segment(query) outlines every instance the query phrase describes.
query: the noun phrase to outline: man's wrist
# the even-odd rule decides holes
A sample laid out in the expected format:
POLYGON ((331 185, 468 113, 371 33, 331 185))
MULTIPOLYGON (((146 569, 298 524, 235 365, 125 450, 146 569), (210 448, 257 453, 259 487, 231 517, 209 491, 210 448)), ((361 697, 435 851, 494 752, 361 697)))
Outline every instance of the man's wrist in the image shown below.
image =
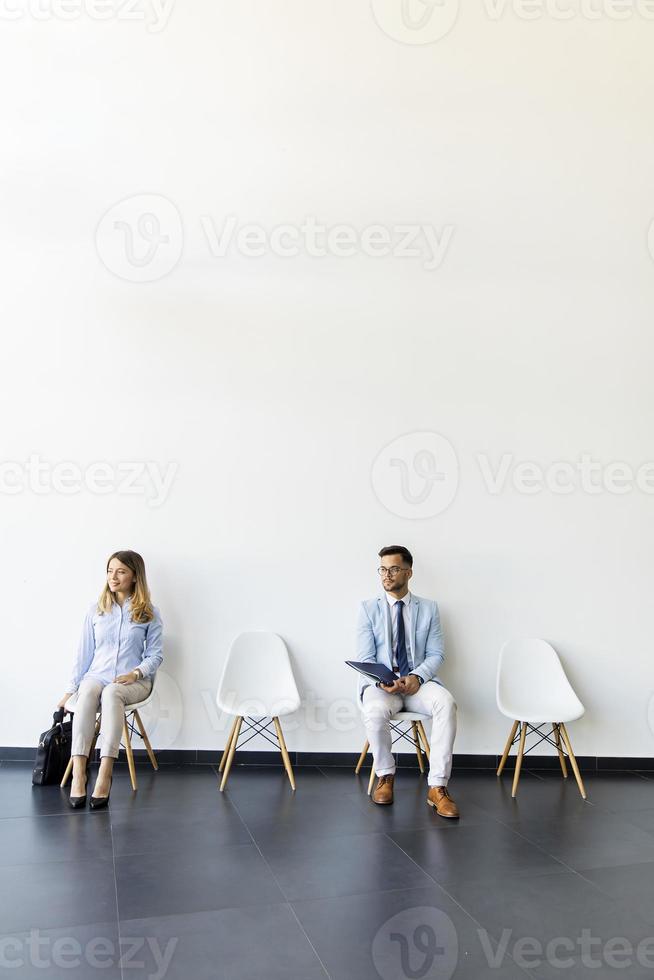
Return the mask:
POLYGON ((415 673, 410 673, 409 676, 413 676, 417 678, 420 686, 424 683, 424 679, 419 675, 415 673))
POLYGON ((136 675, 136 679, 137 681, 141 679, 142 679, 143 675, 141 670, 139 669, 141 668, 135 668, 132 672, 136 675))

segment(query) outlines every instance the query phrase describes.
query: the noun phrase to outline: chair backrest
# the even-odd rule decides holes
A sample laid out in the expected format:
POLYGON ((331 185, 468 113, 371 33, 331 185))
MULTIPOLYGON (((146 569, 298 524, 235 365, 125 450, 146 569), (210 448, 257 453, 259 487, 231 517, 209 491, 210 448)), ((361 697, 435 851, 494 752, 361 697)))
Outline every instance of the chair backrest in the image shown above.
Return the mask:
POLYGON ((274 633, 262 631, 253 631, 240 634, 232 643, 223 670, 216 697, 218 708, 231 714, 256 717, 285 715, 294 711, 300 706, 300 698, 292 670, 287 648, 281 637, 274 633))
POLYGON ((526 721, 537 720, 541 717, 550 721, 565 721, 580 717, 585 711, 568 680, 556 651, 547 641, 536 638, 522 638, 506 642, 501 649, 498 664, 496 686, 497 706, 504 714, 515 719, 526 721))

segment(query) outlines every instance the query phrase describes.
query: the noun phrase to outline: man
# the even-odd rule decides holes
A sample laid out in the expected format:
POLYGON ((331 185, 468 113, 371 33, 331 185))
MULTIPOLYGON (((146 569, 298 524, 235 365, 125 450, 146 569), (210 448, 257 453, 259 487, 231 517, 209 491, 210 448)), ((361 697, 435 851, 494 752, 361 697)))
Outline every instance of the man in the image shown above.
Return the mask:
POLYGON ((373 802, 380 805, 392 804, 395 767, 389 718, 402 709, 427 714, 432 720, 427 802, 439 815, 449 818, 459 818, 459 811, 447 788, 451 772, 453 743, 455 738, 457 706, 451 694, 435 676, 444 660, 443 641, 437 602, 412 595, 407 587, 413 573, 413 557, 406 547, 394 545, 381 549, 379 571, 385 595, 363 602, 359 614, 357 641, 357 660, 382 663, 401 676, 390 685, 377 684, 361 675, 359 689, 365 728, 373 756, 373 763, 378 780, 372 795, 373 802))

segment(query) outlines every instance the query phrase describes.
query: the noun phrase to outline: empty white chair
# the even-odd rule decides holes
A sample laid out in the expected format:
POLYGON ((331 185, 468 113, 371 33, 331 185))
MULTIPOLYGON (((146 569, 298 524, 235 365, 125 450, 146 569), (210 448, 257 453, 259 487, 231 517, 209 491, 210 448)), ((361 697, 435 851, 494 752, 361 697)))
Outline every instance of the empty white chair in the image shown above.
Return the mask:
POLYGON ((220 790, 225 788, 241 733, 254 732, 245 741, 259 734, 280 749, 284 764, 292 789, 295 790, 295 780, 279 717, 296 711, 300 705, 300 698, 292 670, 287 648, 281 637, 271 632, 254 631, 241 633, 233 642, 228 654, 216 696, 217 705, 222 711, 236 716, 219 766, 219 772, 223 773, 220 790), (274 723, 275 732, 267 730, 274 723))
MULTIPOLYGON (((150 742, 139 714, 139 710, 148 705, 153 698, 156 681, 156 671, 155 673, 151 689, 147 697, 141 701, 126 705, 123 726, 123 737, 121 744, 125 749, 132 787, 135 792, 137 788, 137 783, 135 766, 131 741, 131 734, 137 734, 134 725, 135 721, 138 728, 138 732, 144 744, 149 759, 154 769, 158 771, 158 764, 150 742)), ((89 762, 92 757, 100 730, 101 715, 98 711, 94 735, 89 754, 89 762)), ((64 787, 69 779, 73 766, 73 759, 71 758, 66 769, 60 786, 64 787)), ((74 712, 77 697, 74 693, 65 704, 65 711, 74 712)))
MULTIPOLYGON (((423 721, 429 717, 420 713, 401 710, 392 716, 389 720, 392 736, 392 745, 404 739, 415 747, 420 772, 424 774, 425 768, 423 758, 423 752, 426 756, 428 764, 430 756, 428 740, 424 728, 423 721), (411 736, 409 730, 402 727, 405 723, 411 725, 411 736)), ((360 772, 369 750, 369 742, 366 740, 355 770, 356 775, 360 772)), ((367 793, 371 794, 375 776, 374 761, 373 759, 367 793)))
POLYGON ((539 736, 538 744, 544 740, 556 748, 564 778, 568 775, 564 749, 567 753, 582 797, 587 797, 565 724, 584 715, 584 708, 567 678, 557 654, 551 645, 542 639, 528 638, 506 642, 501 649, 498 663, 496 692, 498 709, 506 716, 512 719, 513 723, 497 773, 501 775, 513 744, 519 741, 512 791, 512 797, 516 795, 525 749, 526 734, 531 731, 539 736), (539 730, 546 725, 551 726, 551 733, 544 733, 539 730))

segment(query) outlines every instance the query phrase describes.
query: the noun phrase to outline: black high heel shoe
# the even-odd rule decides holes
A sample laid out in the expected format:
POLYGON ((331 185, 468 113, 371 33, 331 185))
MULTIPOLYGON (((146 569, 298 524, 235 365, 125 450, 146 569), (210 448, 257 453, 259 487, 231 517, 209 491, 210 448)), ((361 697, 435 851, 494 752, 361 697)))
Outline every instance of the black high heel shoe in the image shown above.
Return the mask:
POLYGON ((88 771, 85 777, 85 791, 84 795, 80 797, 69 796, 69 804, 71 808, 76 809, 85 807, 87 798, 86 789, 88 781, 88 771))
POLYGON ((113 780, 113 773, 110 780, 110 785, 109 792, 106 797, 97 797, 91 796, 89 805, 91 810, 98 810, 107 807, 109 800, 109 796, 111 791, 111 787, 113 780))

